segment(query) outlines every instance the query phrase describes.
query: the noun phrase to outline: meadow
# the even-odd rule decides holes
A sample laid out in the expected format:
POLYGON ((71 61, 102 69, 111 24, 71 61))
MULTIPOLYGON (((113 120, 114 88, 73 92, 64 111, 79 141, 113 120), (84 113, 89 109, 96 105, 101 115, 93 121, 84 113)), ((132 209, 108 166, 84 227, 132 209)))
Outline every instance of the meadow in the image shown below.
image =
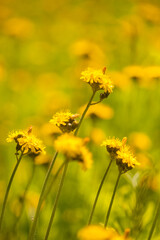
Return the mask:
POLYGON ((2 212, 5 194, 12 172, 21 155, 22 159, 15 174, 8 196, 1 226, 0 240, 41 240, 46 239, 69 240, 151 240, 160 240, 160 216, 159 212, 160 200, 160 101, 160 0, 116 0, 98 0, 61 0, 57 1, 45 0, 33 1, 8 0, 0 2, 0 97, 1 103, 0 118, 0 213, 2 212), (125 169, 118 183, 107 227, 112 230, 108 234, 104 227, 106 214, 109 207, 118 174, 122 165, 125 169), (53 161, 56 151, 60 153, 56 157, 48 179, 39 211, 35 231, 31 236, 38 204, 49 167, 53 161), (133 164, 129 165, 123 161, 119 165, 117 155, 126 143, 131 152, 130 157, 134 156, 133 164), (101 190, 91 222, 87 227, 96 194, 105 172, 111 160, 114 160, 108 172, 101 190), (47 238, 46 233, 58 190, 64 180, 57 203, 55 215, 47 238), (77 141, 80 146, 75 148, 81 150, 85 157, 68 155, 68 151, 77 141), (62 138, 66 133, 71 137, 76 139, 66 143, 62 138), (31 138, 32 134, 42 141, 43 145, 31 138), (20 131, 21 136, 16 135, 9 137, 15 131, 20 131), (60 118, 55 119, 56 113, 61 113, 60 118), (65 166, 67 166, 65 179, 63 179, 65 166), (90 104, 84 113, 90 99, 90 104), (39 147, 32 146, 33 142, 39 147), (63 119, 68 112, 67 119, 63 119), (23 142, 27 138, 29 142, 23 142))

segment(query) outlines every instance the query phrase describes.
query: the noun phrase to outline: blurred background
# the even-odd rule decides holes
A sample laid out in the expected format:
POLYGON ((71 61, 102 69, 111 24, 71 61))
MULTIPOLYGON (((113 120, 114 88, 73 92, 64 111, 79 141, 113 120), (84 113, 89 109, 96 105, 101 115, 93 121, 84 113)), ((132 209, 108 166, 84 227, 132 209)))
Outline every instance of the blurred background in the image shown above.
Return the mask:
MULTIPOLYGON (((35 159, 25 157, 18 170, 10 193, 5 214, 3 235, 1 239, 27 239, 28 234, 48 165, 54 153, 53 142, 60 133, 59 129, 48 122, 57 111, 69 109, 74 113, 80 113, 92 94, 90 86, 80 80, 81 72, 88 67, 100 69, 107 66, 107 73, 116 85, 112 94, 100 104, 91 107, 78 135, 91 138, 89 147, 93 154, 93 167, 88 171, 84 172, 77 163, 71 163, 66 178, 53 227, 49 239, 68 239, 75 240, 78 230, 84 226, 87 222, 97 189, 109 160, 106 150, 99 146, 105 138, 114 136, 122 138, 126 136, 141 165, 138 169, 133 170, 122 177, 114 204, 109 224, 121 233, 127 228, 132 228, 131 235, 134 239, 146 239, 153 220, 154 212, 159 194, 160 165, 159 161, 160 151, 160 22, 160 0, 149 1, 135 0, 76 0, 61 0, 57 1, 47 0, 30 0, 26 1, 14 0, 0 0, 0 7, 0 157, 0 206, 2 203, 9 178, 16 162, 15 155, 15 143, 9 144, 5 142, 9 131, 20 129, 26 129, 31 126, 35 135, 44 141, 47 153, 45 156, 39 156, 35 159), (24 198, 24 192, 28 185, 28 191, 24 198)), ((103 223, 115 181, 115 176, 118 172, 117 167, 113 164, 101 194, 92 223, 103 223)), ((55 194, 60 178, 60 174, 46 200, 37 227, 36 236, 39 240, 43 239, 49 220, 55 194)), ((63 160, 63 156, 59 156, 53 171, 53 176, 63 160)), ((159 239, 160 226, 158 223, 153 239, 159 239)), ((99 92, 94 99, 99 100, 99 92)))

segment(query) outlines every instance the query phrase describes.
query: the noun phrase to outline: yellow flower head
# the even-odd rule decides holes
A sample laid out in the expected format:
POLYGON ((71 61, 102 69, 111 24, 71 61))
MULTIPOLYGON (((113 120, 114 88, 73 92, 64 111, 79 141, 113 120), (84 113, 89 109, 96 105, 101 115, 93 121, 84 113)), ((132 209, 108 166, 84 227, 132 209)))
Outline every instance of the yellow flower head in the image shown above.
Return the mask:
POLYGON ((82 164, 82 167, 84 170, 90 168, 92 164, 92 158, 91 154, 85 146, 86 141, 83 139, 67 134, 62 134, 64 135, 59 136, 55 142, 55 144, 54 144, 57 151, 61 152, 69 159, 76 160, 82 164))
POLYGON ((83 240, 112 240, 119 236, 117 232, 114 229, 110 228, 105 229, 104 227, 97 225, 89 225, 91 226, 87 226, 81 229, 78 233, 78 239, 83 240))
POLYGON ((33 135, 31 134, 32 128, 28 128, 30 129, 27 131, 15 131, 11 132, 6 140, 8 142, 12 142, 14 140, 17 144, 16 149, 17 151, 21 150, 23 153, 24 154, 30 154, 32 153, 37 155, 37 154, 41 153, 45 153, 44 148, 45 150, 45 148, 40 140, 33 135))
POLYGON ((114 87, 112 82, 109 77, 110 76, 105 75, 105 71, 107 69, 105 68, 102 70, 95 70, 91 68, 88 68, 88 69, 82 72, 81 75, 82 75, 80 79, 81 79, 86 82, 92 87, 93 91, 104 90, 104 92, 110 94, 112 92, 113 88, 114 87))
POLYGON ((140 164, 133 155, 133 154, 128 146, 124 145, 117 151, 116 155, 117 153, 116 159, 116 163, 118 166, 120 171, 123 173, 127 172, 127 171, 132 169, 133 168, 137 165, 141 165, 140 164))
POLYGON ((79 114, 73 114, 69 112, 57 112, 50 121, 50 122, 54 124, 61 129, 62 132, 70 132, 74 130, 78 125, 78 124, 75 120, 75 118, 79 117, 79 114))
POLYGON ((104 141, 103 142, 101 145, 102 146, 106 146, 107 151, 108 151, 112 158, 113 157, 114 157, 119 149, 126 143, 127 139, 125 136, 122 140, 122 141, 117 138, 113 138, 115 137, 108 139, 107 139, 104 141))

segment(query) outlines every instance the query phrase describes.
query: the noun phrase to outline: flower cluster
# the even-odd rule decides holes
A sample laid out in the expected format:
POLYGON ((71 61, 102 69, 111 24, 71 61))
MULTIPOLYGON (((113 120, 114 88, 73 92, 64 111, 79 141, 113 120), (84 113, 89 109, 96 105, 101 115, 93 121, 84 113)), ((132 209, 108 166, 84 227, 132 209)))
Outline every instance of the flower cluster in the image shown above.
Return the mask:
POLYGON ((30 154, 32 153, 37 155, 37 154, 41 153, 45 153, 45 148, 40 140, 37 138, 31 133, 32 129, 30 127, 28 131, 21 131, 23 130, 15 131, 11 132, 6 140, 8 142, 10 142, 15 141, 17 145, 16 148, 17 151, 22 151, 24 155, 25 154, 30 154))
POLYGON ((103 91, 109 95, 112 91, 113 87, 114 87, 112 82, 108 75, 105 75, 105 72, 106 68, 105 68, 102 70, 95 70, 91 68, 88 68, 88 69, 84 71, 81 73, 82 75, 80 79, 81 79, 89 84, 92 88, 94 92, 98 91, 99 90, 105 90, 103 91))
POLYGON ((78 125, 77 120, 76 122, 75 118, 79 117, 79 114, 73 114, 68 111, 66 112, 57 112, 50 121, 50 123, 54 124, 55 125, 60 128, 61 131, 64 132, 70 132, 76 129, 78 125))
POLYGON ((102 144, 102 146, 106 146, 106 148, 110 155, 112 159, 116 159, 116 164, 117 164, 119 169, 121 173, 124 173, 133 168, 137 165, 139 165, 139 162, 137 161, 129 147, 129 146, 126 145, 127 138, 125 136, 122 140, 122 141, 117 138, 117 139, 114 138, 105 140, 102 144))
POLYGON ((86 144, 86 140, 68 134, 64 134, 64 135, 59 136, 55 142, 55 144, 54 144, 57 151, 62 152, 68 159, 75 160, 82 164, 82 168, 85 170, 91 167, 92 163, 92 158, 91 154, 88 150, 85 145, 86 144))

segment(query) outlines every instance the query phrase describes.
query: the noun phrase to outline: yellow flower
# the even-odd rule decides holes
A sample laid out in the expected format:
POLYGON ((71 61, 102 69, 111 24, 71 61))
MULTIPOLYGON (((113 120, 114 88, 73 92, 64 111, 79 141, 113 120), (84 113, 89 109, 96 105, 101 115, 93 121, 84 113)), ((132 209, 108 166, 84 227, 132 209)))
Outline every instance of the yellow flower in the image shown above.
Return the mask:
POLYGON ((132 82, 130 78, 127 78, 129 77, 125 74, 120 72, 111 72, 110 74, 111 78, 113 81, 115 85, 115 87, 119 88, 123 90, 125 90, 131 87, 132 86, 132 82))
POLYGON ((19 38, 23 39, 31 36, 34 30, 34 26, 32 22, 31 23, 30 19, 22 18, 9 18, 11 19, 7 19, 7 20, 4 24, 4 30, 7 35, 14 36, 18 38, 19 38))
POLYGON ((81 79, 86 82, 92 87, 93 91, 104 90, 104 92, 110 94, 112 91, 114 86, 108 75, 105 75, 105 68, 102 70, 95 70, 91 68, 88 68, 88 69, 82 72, 81 75, 82 75, 80 79, 81 79))
POLYGON ((93 128, 92 133, 91 131, 91 136, 90 136, 92 141, 96 144, 99 145, 100 145, 102 141, 105 137, 105 134, 103 130, 99 128, 93 128))
POLYGON ((141 16, 146 20, 153 23, 158 24, 160 23, 160 8, 157 6, 150 3, 140 3, 138 6, 138 8, 140 16, 141 16))
MULTIPOLYGON (((98 104, 90 107, 86 114, 86 116, 97 117, 103 119, 111 119, 113 116, 114 112, 112 108, 104 104, 100 103, 98 104)), ((83 112, 86 107, 86 105, 84 106, 82 106, 79 111, 82 112, 83 112)))
POLYGON ((12 142, 14 140, 17 144, 16 149, 17 151, 21 150, 23 153, 24 154, 29 154, 33 153, 34 154, 45 153, 44 148, 45 150, 45 148, 40 140, 33 135, 31 134, 32 128, 28 128, 30 129, 27 131, 15 131, 11 132, 6 140, 8 142, 12 142))
POLYGON ((145 74, 144 72, 144 68, 140 66, 134 65, 130 65, 132 66, 128 66, 123 69, 123 71, 129 78, 134 80, 135 81, 140 82, 138 81, 142 81, 142 78, 143 80, 145 74))
POLYGON ((54 124, 61 129, 62 132, 70 132, 74 130, 78 125, 78 124, 75 120, 75 118, 79 117, 79 114, 73 114, 69 112, 57 112, 50 121, 50 122, 54 124))
POLYGON ((133 154, 128 146, 124 145, 116 152, 116 163, 118 166, 120 171, 123 173, 127 172, 127 171, 132 169, 133 168, 137 165, 141 165, 140 164, 133 155, 133 154))
POLYGON ((83 240, 110 240, 115 239, 119 236, 117 232, 114 229, 110 228, 105 229, 104 227, 96 225, 89 225, 91 226, 87 226, 81 229, 78 233, 78 239, 83 240))
POLYGON ((130 136, 129 138, 130 142, 131 145, 136 148, 140 150, 149 150, 152 144, 150 139, 145 133, 141 132, 133 132, 130 136))
POLYGON ((113 138, 115 137, 108 139, 107 139, 104 141, 103 142, 101 145, 102 146, 106 146, 107 151, 109 152, 111 156, 115 157, 115 155, 120 148, 126 143, 127 139, 125 136, 122 140, 122 141, 117 138, 113 138))
POLYGON ((91 154, 85 146, 86 141, 83 139, 67 134, 62 134, 64 135, 59 136, 55 142, 55 144, 54 144, 57 151, 61 152, 69 159, 75 160, 82 164, 82 167, 84 170, 90 168, 92 164, 92 158, 91 154))

